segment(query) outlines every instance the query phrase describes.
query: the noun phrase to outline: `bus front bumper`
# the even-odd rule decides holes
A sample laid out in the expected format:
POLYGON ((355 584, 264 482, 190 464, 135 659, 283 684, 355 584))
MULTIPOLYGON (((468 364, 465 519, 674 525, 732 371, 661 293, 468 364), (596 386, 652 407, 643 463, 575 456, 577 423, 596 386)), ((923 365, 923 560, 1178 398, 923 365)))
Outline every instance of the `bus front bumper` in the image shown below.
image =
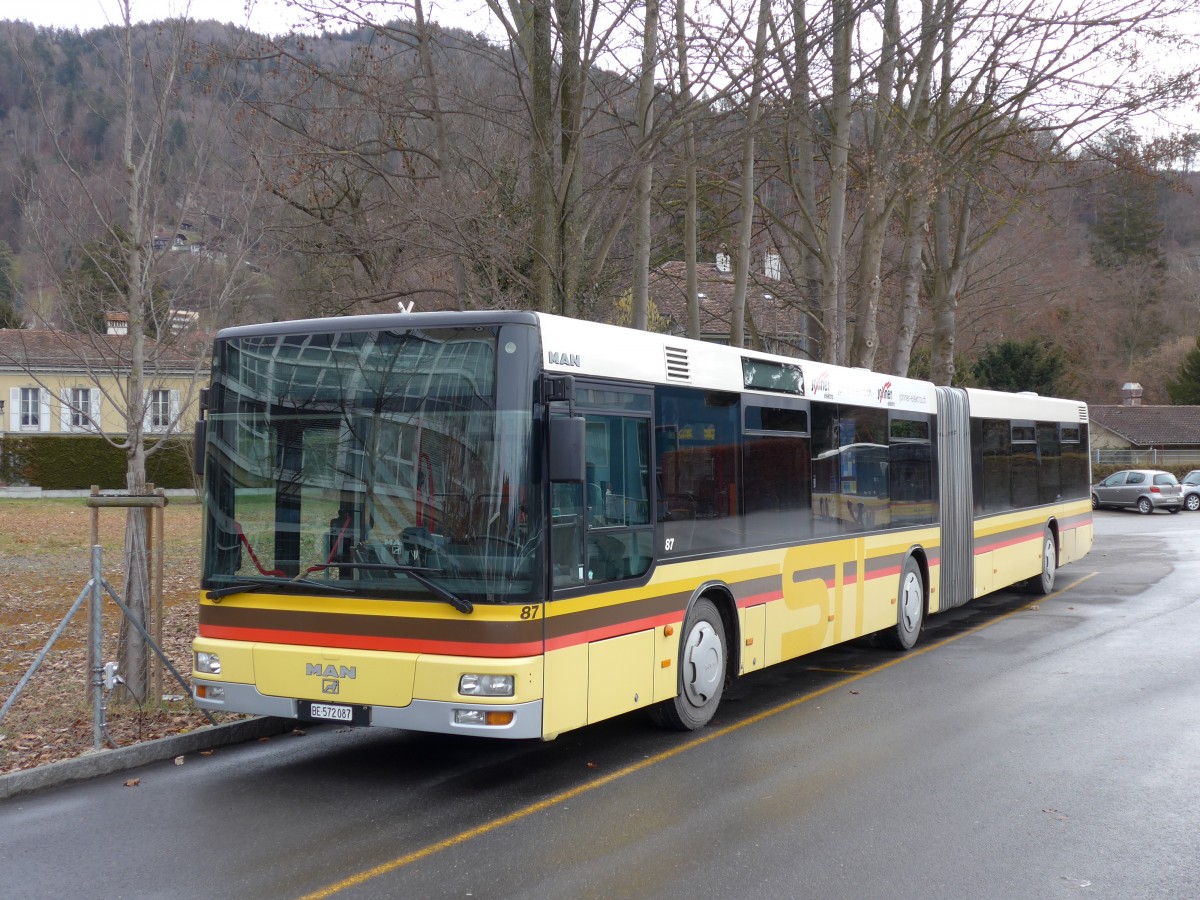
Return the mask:
MULTIPOLYGON (((368 706, 369 725, 427 732, 513 739, 534 739, 542 737, 542 699, 503 706, 413 699, 406 707, 368 706), (503 725, 476 724, 459 721, 464 710, 482 713, 512 712, 511 722, 503 725)), ((286 718, 300 718, 300 700, 262 694, 254 685, 207 680, 195 678, 193 690, 193 702, 201 709, 286 718)), ((327 721, 318 717, 307 721, 327 721)))

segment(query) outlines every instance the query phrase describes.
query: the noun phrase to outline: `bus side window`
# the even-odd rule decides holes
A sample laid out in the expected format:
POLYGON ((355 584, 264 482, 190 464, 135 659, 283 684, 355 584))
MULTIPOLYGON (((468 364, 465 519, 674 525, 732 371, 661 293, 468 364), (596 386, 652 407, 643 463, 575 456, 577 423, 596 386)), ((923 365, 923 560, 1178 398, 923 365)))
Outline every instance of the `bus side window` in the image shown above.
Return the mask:
MULTIPOLYGON (((642 395, 646 416, 585 409, 585 466, 583 483, 551 483, 551 557, 553 587, 557 589, 572 589, 586 584, 637 578, 648 570, 653 558, 654 523, 650 519, 650 424, 648 395, 642 395)), ((622 409, 637 409, 639 401, 633 393, 580 389, 580 403, 589 401, 622 409)))
POLYGON ((648 569, 652 555, 653 525, 649 516, 649 417, 587 413, 586 475, 585 493, 587 538, 585 579, 590 582, 609 581, 637 577, 648 569))

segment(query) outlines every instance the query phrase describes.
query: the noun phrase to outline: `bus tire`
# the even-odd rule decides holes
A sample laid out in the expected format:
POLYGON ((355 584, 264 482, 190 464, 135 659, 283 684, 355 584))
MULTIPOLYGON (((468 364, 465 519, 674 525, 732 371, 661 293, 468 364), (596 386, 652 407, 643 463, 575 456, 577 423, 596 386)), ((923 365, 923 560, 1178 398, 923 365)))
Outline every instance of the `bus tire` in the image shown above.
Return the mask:
POLYGON ((703 727, 711 720, 720 702, 725 685, 728 655, 725 630, 721 615, 711 600, 702 597, 692 607, 685 620, 679 654, 680 680, 681 690, 675 698, 652 709, 651 714, 659 725, 677 730, 693 730, 703 727))
POLYGON ((921 568, 916 559, 910 555, 905 561, 900 575, 897 599, 897 624, 879 633, 878 637, 881 646, 891 649, 905 651, 912 649, 916 644, 923 626, 925 605, 924 581, 921 568))
POLYGON ((1040 576, 1033 580, 1032 585, 1036 592, 1045 595, 1051 594, 1054 588, 1057 565, 1057 549, 1052 531, 1047 526, 1044 530, 1042 542, 1042 570, 1040 576))

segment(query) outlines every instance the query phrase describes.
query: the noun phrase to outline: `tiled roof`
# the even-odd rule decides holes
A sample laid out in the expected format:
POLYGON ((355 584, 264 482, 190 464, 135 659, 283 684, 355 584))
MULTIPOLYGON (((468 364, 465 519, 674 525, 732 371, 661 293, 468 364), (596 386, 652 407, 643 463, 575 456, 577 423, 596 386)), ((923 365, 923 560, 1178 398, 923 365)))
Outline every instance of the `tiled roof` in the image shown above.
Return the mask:
MULTIPOLYGON (((0 370, 44 372, 51 371, 97 371, 109 373, 128 369, 130 340, 127 335, 78 334, 46 330, 0 329, 0 370)), ((192 360, 171 348, 165 347, 148 338, 145 347, 146 365, 161 370, 189 372, 195 368, 192 360)))
MULTIPOLYGON (((747 289, 747 308, 759 333, 764 336, 799 335, 803 332, 803 318, 800 308, 798 292, 791 283, 768 278, 760 273, 751 273, 747 289)), ((701 334, 706 337, 728 337, 731 327, 731 311, 734 292, 734 273, 719 270, 714 263, 697 263, 697 292, 703 295, 700 299, 701 334)), ((672 321, 675 330, 682 334, 687 328, 686 267, 684 261, 672 261, 663 264, 650 273, 648 293, 658 312, 672 321)))
POLYGON ((1089 415, 1091 420, 1127 440, 1135 447, 1155 448, 1200 446, 1200 406, 1156 406, 1094 405, 1089 407, 1089 415))

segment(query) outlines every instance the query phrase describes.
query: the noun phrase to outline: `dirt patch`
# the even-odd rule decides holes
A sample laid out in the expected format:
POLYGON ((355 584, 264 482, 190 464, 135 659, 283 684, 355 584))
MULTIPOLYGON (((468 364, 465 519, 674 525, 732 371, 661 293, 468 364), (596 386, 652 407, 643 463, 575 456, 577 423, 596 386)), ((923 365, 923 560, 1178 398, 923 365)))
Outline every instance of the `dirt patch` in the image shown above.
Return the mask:
MULTIPOLYGON (((43 500, 0 500, 0 701, 5 702, 89 580, 91 560, 89 545, 90 514, 83 499, 51 499, 43 500)), ((85 603, 0 725, 0 774, 77 756, 93 748, 93 724, 88 672, 86 668, 87 610, 85 603)), ((187 677, 192 669, 190 643, 196 632, 201 536, 201 509, 197 502, 172 498, 164 516, 164 584, 163 647, 175 668, 187 677)), ((163 675, 163 694, 181 699, 139 704, 117 690, 110 698, 107 718, 110 746, 120 746, 192 730, 208 723, 168 672, 163 675)), ((100 510, 100 531, 105 579, 122 593, 124 577, 122 556, 125 510, 100 510)), ((116 660, 120 611, 108 597, 104 605, 104 660, 116 660)))

